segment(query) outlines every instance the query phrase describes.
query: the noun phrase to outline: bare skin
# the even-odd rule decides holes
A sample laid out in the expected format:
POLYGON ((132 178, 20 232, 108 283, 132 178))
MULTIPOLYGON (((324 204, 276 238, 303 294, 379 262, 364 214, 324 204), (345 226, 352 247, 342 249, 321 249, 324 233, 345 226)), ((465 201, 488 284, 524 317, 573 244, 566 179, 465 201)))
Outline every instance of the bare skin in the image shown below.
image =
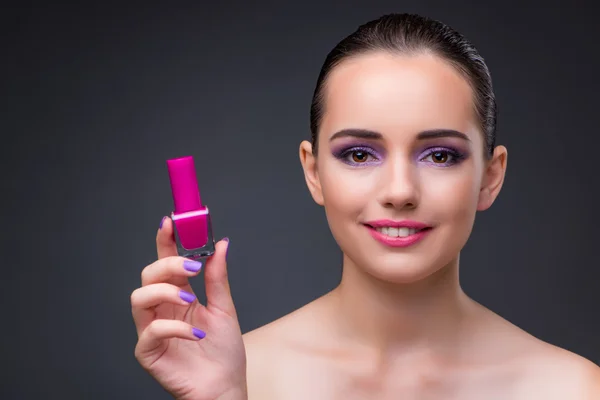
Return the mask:
POLYGON ((490 208, 501 191, 507 164, 507 149, 498 145, 490 158, 484 156, 484 140, 473 111, 471 87, 454 68, 431 53, 407 57, 375 52, 340 63, 327 80, 326 107, 319 135, 319 152, 315 155, 310 142, 302 142, 299 153, 307 185, 315 202, 324 207, 331 232, 344 254, 342 280, 335 289, 303 307, 267 325, 242 336, 228 283, 226 257, 227 242, 218 242, 217 251, 203 267, 208 302, 204 307, 195 299, 182 300, 179 290, 192 291, 188 280, 200 273, 187 271, 172 239, 172 224, 168 219, 157 234, 158 260, 142 271, 142 286, 131 294, 132 311, 139 338, 135 354, 141 365, 175 398, 195 400, 293 400, 298 399, 351 400, 355 399, 450 400, 600 400, 600 367, 580 356, 537 339, 471 299, 462 290, 459 279, 460 252, 470 235, 476 213, 490 208), (414 220, 426 223, 431 229, 423 239, 409 247, 395 247, 377 240, 368 224, 376 220, 414 220), (423 137, 423 132, 438 130, 462 132, 464 136, 423 137), (203 340, 193 335, 193 326, 207 331, 203 340), (351 128, 352 135, 339 135, 351 128))
POLYGON ((600 399, 600 368, 586 359, 536 339, 468 297, 459 286, 459 253, 469 236, 476 212, 488 209, 500 192, 506 169, 506 148, 498 146, 490 160, 483 158, 483 137, 473 120, 471 87, 453 68, 429 53, 407 58, 376 52, 341 64, 329 78, 324 119, 320 133, 318 157, 314 157, 310 143, 304 141, 299 149, 306 181, 314 200, 325 208, 331 230, 344 253, 342 282, 336 289, 295 312, 244 336, 248 359, 249 399, 452 399, 471 400, 600 399), (414 219, 435 225, 428 238, 409 248, 391 248, 376 242, 361 223, 375 219, 414 219), (416 133, 435 128, 453 129, 468 134, 468 143, 433 139, 428 146, 462 146, 469 155, 462 162, 445 168, 412 158, 413 150, 421 147, 416 133), (347 139, 350 145, 371 146, 379 151, 369 160, 352 160, 351 167, 332 156, 338 146, 333 133, 352 128, 379 132, 380 139, 347 139))
POLYGON ((471 315, 465 321, 465 336, 457 339, 454 347, 441 350, 425 343, 403 348, 390 348, 385 351, 356 343, 344 335, 331 333, 338 300, 334 291, 298 310, 265 326, 244 335, 248 364, 248 398, 265 400, 326 399, 332 400, 373 399, 393 399, 528 400, 600 399, 600 374, 596 365, 577 355, 540 341, 473 301, 465 298, 471 315))

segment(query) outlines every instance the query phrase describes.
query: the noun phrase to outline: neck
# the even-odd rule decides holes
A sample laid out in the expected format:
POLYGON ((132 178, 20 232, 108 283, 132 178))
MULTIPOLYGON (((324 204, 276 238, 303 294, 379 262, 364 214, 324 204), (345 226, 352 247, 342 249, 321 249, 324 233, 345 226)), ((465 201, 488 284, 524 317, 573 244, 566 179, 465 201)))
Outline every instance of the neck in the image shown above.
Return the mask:
POLYGON ((468 313, 472 304, 460 287, 458 269, 459 257, 435 273, 420 281, 404 284, 386 282, 374 277, 355 265, 351 260, 344 256, 344 267, 341 282, 330 294, 337 328, 341 336, 363 346, 384 352, 392 349, 420 347, 430 350, 442 350, 452 348, 456 345, 466 324, 468 313))

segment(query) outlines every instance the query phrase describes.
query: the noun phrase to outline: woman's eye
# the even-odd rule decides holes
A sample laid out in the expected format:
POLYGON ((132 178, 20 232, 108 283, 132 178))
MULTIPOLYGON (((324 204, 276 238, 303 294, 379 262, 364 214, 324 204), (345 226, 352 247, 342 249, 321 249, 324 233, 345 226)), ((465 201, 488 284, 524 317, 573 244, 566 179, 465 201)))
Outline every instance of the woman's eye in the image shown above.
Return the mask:
POLYGON ((362 163, 368 160, 369 154, 365 152, 360 150, 355 150, 357 151, 352 151, 351 156, 353 161, 357 163, 362 163))
POLYGON ((432 154, 432 158, 434 162, 439 163, 444 163, 448 161, 449 155, 447 152, 436 152, 432 154))
POLYGON ((453 156, 450 152, 446 151, 434 151, 424 158, 425 161, 429 161, 428 158, 432 162, 436 164, 446 164, 453 161, 453 156))
POLYGON ((374 150, 369 148, 363 147, 355 147, 348 148, 340 151, 334 151, 334 156, 342 162, 348 165, 360 167, 370 165, 380 160, 381 158, 378 153, 374 150))

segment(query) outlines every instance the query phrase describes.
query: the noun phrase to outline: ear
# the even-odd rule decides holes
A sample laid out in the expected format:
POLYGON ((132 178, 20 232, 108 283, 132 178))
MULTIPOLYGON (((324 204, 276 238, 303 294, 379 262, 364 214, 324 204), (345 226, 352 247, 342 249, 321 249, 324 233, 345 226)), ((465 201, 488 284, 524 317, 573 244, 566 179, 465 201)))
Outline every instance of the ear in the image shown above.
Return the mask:
POLYGON ((321 186, 318 173, 316 156, 313 155, 311 143, 305 140, 300 144, 299 153, 300 159, 304 172, 306 182, 309 190, 315 202, 321 206, 324 204, 321 186))
POLYGON ((487 210, 493 203, 499 194, 503 184, 507 166, 507 149, 503 146, 498 146, 495 148, 491 159, 487 161, 482 181, 482 186, 480 190, 477 210, 482 211, 487 210))

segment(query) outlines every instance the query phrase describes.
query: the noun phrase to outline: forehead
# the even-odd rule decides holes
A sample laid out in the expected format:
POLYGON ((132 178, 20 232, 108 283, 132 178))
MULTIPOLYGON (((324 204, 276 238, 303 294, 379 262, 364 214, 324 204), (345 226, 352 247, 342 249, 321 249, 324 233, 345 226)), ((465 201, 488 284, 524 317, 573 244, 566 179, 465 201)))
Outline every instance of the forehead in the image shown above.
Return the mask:
POLYGON ((324 135, 330 135, 338 130, 346 128, 359 128, 375 130, 384 134, 392 132, 417 132, 428 129, 442 128, 459 130, 471 135, 477 130, 473 102, 473 93, 466 79, 453 67, 435 55, 425 54, 410 56, 402 56, 379 52, 345 60, 333 70, 327 81, 325 100, 325 112, 322 123, 324 135))

